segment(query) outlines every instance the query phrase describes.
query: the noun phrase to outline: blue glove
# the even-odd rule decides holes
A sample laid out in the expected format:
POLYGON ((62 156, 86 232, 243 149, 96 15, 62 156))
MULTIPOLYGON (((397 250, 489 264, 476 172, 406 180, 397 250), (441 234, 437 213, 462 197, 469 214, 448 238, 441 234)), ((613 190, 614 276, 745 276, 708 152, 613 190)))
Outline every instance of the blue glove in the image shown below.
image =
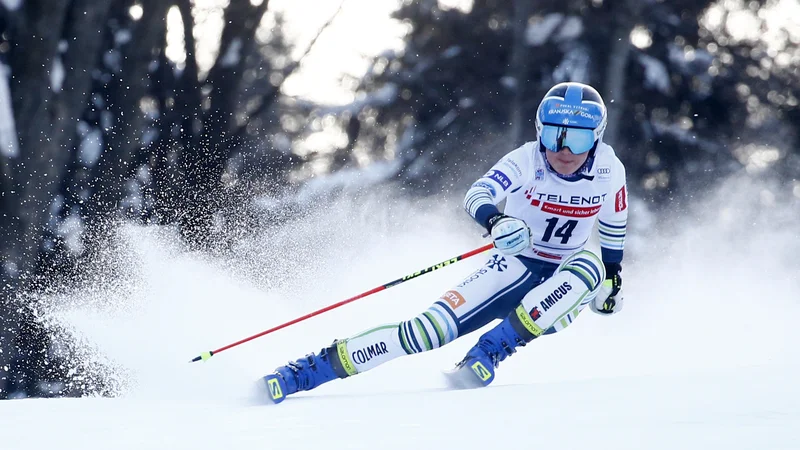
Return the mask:
POLYGON ((489 219, 489 231, 494 242, 494 247, 506 255, 511 256, 519 254, 524 250, 531 247, 531 231, 524 221, 504 214, 498 214, 489 219))

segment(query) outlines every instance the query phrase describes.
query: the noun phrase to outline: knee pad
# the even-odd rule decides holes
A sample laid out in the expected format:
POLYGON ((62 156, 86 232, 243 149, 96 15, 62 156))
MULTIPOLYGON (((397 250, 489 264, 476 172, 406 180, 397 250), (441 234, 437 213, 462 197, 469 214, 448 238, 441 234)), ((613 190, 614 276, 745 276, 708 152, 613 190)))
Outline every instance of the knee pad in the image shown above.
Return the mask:
POLYGON ((582 309, 594 299, 605 277, 605 269, 600 259, 591 251, 581 251, 570 257, 558 267, 553 276, 526 294, 521 303, 509 316, 516 331, 527 341, 534 339, 552 328, 555 331, 565 328, 576 318, 582 309))
POLYGON ((599 288, 601 283, 605 280, 605 267, 600 258, 592 252, 586 249, 571 256, 561 263, 561 265, 556 269, 556 273, 564 271, 571 273, 583 282, 588 290, 596 293, 599 288))

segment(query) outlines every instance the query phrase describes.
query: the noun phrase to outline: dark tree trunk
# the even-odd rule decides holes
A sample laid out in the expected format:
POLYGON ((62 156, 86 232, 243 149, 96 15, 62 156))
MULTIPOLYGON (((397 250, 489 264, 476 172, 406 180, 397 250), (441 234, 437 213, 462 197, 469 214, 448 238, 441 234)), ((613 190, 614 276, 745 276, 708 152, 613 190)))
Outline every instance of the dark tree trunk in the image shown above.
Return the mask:
POLYGON ((604 75, 603 94, 608 110, 608 125, 603 138, 619 152, 625 152, 626 140, 621 134, 621 130, 628 126, 624 116, 627 106, 626 91, 628 87, 627 75, 629 66, 632 46, 629 36, 640 17, 641 0, 625 0, 611 3, 610 18, 612 29, 608 46, 609 50, 607 58, 599 63, 606 68, 604 75))
POLYGON ((11 51, 9 61, 12 76, 9 85, 19 145, 19 156, 13 157, 3 156, 2 209, 0 249, 5 264, 0 270, 0 313, 3 330, 0 334, 0 367, 11 366, 11 371, 4 380, 13 382, 13 386, 0 384, 0 392, 5 396, 11 388, 35 395, 37 373, 42 370, 46 337, 32 315, 28 305, 20 303, 18 293, 38 288, 37 274, 51 203, 62 187, 73 153, 77 121, 83 112, 92 81, 91 75, 98 59, 102 40, 98 35, 105 25, 111 0, 100 1, 88 0, 62 1, 32 0, 24 3, 20 9, 9 13, 11 51), (62 39, 68 45, 63 51, 58 48, 62 39), (64 70, 59 73, 57 64, 64 70))
MULTIPOLYGON (((268 5, 268 0, 255 7, 248 0, 233 0, 225 12, 226 26, 222 32, 219 56, 206 81, 211 88, 209 112, 204 116, 202 132, 181 152, 181 169, 184 177, 182 199, 184 203, 180 222, 182 234, 191 244, 201 247, 207 245, 211 231, 213 215, 224 203, 221 181, 230 149, 238 144, 232 137, 236 126, 236 115, 245 60, 244 55, 250 54, 255 41, 255 32, 268 5), (238 52, 238 58, 227 61, 228 52, 238 52)), ((194 90, 190 88, 188 93, 194 97, 194 90)), ((200 104, 196 109, 201 110, 200 104)))
POLYGON ((124 56, 120 73, 115 75, 115 86, 110 95, 110 108, 114 115, 114 128, 105 134, 106 145, 94 170, 94 189, 86 213, 88 241, 94 245, 99 245, 107 239, 121 202, 125 195, 125 180, 129 178, 136 168, 135 163, 141 159, 144 145, 141 139, 148 120, 141 108, 140 103, 144 97, 151 93, 152 83, 150 71, 151 63, 157 59, 165 40, 166 28, 166 15, 171 3, 160 0, 143 0, 141 4, 144 15, 136 22, 131 40, 123 49, 124 56))
POLYGON ((529 70, 529 47, 526 42, 526 31, 529 18, 533 12, 534 6, 530 0, 514 0, 513 37, 511 57, 508 74, 514 81, 512 90, 513 94, 510 109, 510 121, 511 129, 510 133, 511 147, 521 146, 525 139, 524 130, 532 125, 529 117, 526 113, 525 100, 528 94, 527 86, 529 82, 528 76, 529 70))
POLYGON ((3 223, 2 253, 5 265, 0 269, 0 314, 3 318, 0 334, 0 367, 11 367, 5 378, 0 396, 8 395, 8 391, 20 386, 8 386, 8 382, 25 378, 19 363, 24 352, 38 343, 27 341, 28 336, 19 333, 20 325, 26 322, 24 306, 18 303, 17 292, 31 286, 41 243, 49 205, 60 184, 67 153, 58 147, 58 142, 53 133, 53 95, 50 78, 65 20, 68 3, 33 0, 25 3, 21 9, 13 13, 12 47, 9 57, 12 76, 9 83, 10 92, 19 141, 19 155, 11 158, 2 157, 9 178, 4 183, 2 196, 6 198, 3 223))

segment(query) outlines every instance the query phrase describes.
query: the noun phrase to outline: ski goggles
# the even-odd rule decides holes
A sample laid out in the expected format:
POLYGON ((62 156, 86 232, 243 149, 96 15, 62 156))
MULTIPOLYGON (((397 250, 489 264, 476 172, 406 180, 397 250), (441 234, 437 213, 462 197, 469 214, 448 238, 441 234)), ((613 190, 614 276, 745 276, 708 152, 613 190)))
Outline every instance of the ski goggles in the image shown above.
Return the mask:
POLYGON ((587 152, 593 148, 595 143, 595 135, 594 130, 590 129, 560 126, 556 125, 544 124, 542 128, 539 138, 541 144, 550 151, 557 152, 565 147, 569 147, 570 151, 574 154, 582 154, 587 152))

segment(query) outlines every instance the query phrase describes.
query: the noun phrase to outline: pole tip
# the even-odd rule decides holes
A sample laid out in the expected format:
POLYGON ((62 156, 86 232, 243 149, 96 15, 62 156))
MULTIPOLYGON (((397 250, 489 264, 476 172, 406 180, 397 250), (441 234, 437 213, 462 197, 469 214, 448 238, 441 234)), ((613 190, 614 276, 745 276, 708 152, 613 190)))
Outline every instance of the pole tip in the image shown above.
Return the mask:
POLYGON ((194 362, 201 361, 199 360, 205 361, 209 359, 213 356, 213 352, 212 351, 208 351, 202 353, 198 356, 192 359, 190 362, 194 362))

